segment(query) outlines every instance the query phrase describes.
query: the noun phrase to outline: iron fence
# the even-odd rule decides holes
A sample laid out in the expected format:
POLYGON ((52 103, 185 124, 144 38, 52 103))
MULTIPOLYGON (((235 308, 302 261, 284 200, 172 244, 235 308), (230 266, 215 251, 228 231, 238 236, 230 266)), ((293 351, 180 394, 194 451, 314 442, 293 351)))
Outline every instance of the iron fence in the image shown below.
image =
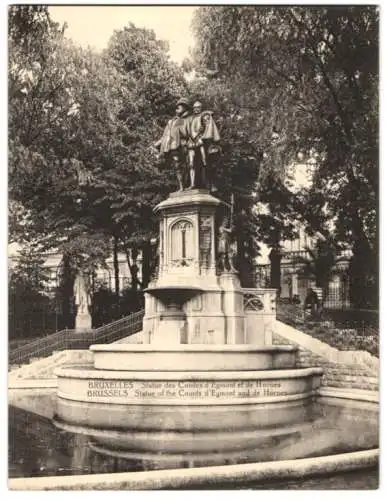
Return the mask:
POLYGON ((142 327, 142 322, 144 315, 144 311, 142 310, 109 324, 105 325, 94 330, 84 331, 80 332, 75 330, 65 329, 29 343, 15 349, 10 350, 9 355, 9 365, 20 365, 28 362, 33 358, 50 356, 53 352, 68 349, 88 349, 93 343, 111 343, 117 341, 123 337, 132 335, 140 331, 142 327))

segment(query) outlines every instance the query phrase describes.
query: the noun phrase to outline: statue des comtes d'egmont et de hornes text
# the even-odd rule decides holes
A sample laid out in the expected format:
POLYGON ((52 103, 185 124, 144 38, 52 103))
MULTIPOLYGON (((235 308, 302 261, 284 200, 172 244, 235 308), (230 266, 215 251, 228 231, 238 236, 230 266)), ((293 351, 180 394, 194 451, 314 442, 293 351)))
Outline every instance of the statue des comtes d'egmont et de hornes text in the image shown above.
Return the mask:
POLYGON ((192 189, 199 186, 208 187, 209 168, 211 161, 220 151, 220 136, 211 111, 203 111, 201 102, 196 101, 191 109, 189 101, 182 97, 177 103, 174 117, 168 121, 161 138, 154 145, 163 159, 175 170, 178 182, 179 190, 192 189), (184 187, 187 169, 189 174, 189 187, 184 187), (201 179, 198 178, 198 171, 201 171, 201 179))

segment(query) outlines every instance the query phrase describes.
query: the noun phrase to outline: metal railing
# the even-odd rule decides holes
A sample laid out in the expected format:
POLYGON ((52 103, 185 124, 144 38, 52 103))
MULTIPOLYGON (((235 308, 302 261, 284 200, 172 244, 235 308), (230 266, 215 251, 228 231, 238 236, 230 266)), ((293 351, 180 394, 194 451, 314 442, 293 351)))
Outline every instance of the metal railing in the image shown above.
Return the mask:
POLYGON ((144 315, 144 311, 142 310, 106 325, 104 325, 94 330, 78 332, 80 331, 66 329, 36 340, 20 347, 9 352, 9 365, 20 365, 28 362, 33 358, 50 356, 53 352, 68 349, 88 349, 93 343, 111 343, 117 341, 125 336, 129 336, 140 331, 142 327, 142 322, 144 315))

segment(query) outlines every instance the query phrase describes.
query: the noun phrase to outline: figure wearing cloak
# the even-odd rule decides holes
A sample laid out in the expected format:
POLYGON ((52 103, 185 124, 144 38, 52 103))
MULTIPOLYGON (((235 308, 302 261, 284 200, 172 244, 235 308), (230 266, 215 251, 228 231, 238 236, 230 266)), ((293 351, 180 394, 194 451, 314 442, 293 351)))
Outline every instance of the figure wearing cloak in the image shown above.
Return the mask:
POLYGON ((159 154, 171 159, 171 162, 176 172, 179 185, 179 190, 183 190, 183 177, 181 169, 182 160, 186 154, 186 150, 189 133, 189 113, 188 109, 189 105, 188 100, 183 98, 178 101, 176 109, 176 113, 175 117, 168 121, 160 140, 155 143, 155 147, 159 148, 159 154))
POLYGON ((220 137, 218 129, 214 120, 212 111, 204 111, 202 114, 202 119, 204 123, 204 131, 202 137, 203 143, 208 146, 212 145, 213 149, 208 148, 208 154, 212 154, 219 151, 219 145, 220 137))
MULTIPOLYGON (((188 152, 190 173, 191 189, 195 184, 195 174, 194 161, 196 153, 199 152, 201 157, 202 163, 205 170, 208 163, 207 159, 207 155, 220 151, 218 144, 220 140, 220 136, 211 111, 206 111, 202 112, 202 104, 198 101, 193 104, 193 114, 189 120, 189 129, 188 152)), ((205 172, 203 169, 203 182, 206 183, 205 172)))
POLYGON ((187 119, 189 115, 188 111, 186 111, 180 116, 176 116, 168 121, 161 138, 156 144, 159 148, 160 153, 165 155, 176 152, 182 147, 186 145, 188 137, 188 123, 187 119))

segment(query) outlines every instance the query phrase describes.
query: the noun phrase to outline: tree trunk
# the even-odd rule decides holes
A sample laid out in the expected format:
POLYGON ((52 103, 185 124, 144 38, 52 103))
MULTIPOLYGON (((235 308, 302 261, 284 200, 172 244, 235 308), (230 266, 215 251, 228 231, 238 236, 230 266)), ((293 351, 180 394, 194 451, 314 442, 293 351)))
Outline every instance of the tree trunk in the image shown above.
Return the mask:
POLYGON ((251 256, 249 250, 253 250, 249 246, 245 246, 248 236, 243 231, 239 231, 236 236, 237 248, 237 252, 236 261, 234 264, 239 272, 239 275, 241 286, 245 288, 253 288, 256 286, 255 281, 255 265, 251 256))
POLYGON ((143 244, 142 249, 142 287, 145 288, 148 286, 151 276, 151 266, 152 254, 152 250, 150 242, 149 243, 148 241, 143 244))
POLYGON ((274 288, 277 289, 277 294, 279 298, 281 291, 281 264, 282 256, 280 250, 276 248, 273 248, 270 253, 269 257, 271 266, 270 269, 270 288, 274 288))
POLYGON ((373 249, 365 233, 363 222, 359 216, 355 205, 352 212, 352 228, 355 241, 352 248, 353 256, 351 260, 349 268, 350 282, 350 295, 352 306, 359 309, 366 309, 372 307, 378 307, 378 250, 373 249))
POLYGON ((114 237, 113 258, 114 271, 115 291, 116 300, 118 304, 118 302, 120 291, 119 276, 119 272, 118 251, 118 239, 115 235, 114 237))
POLYGON ((378 308, 378 259, 374 252, 371 251, 368 243, 358 241, 353 248, 353 255, 350 262, 348 271, 349 275, 350 295, 350 299, 352 307, 359 309, 378 308))
POLYGON ((75 324, 75 318, 76 312, 74 309, 74 300, 73 293, 74 281, 75 277, 71 265, 71 261, 70 256, 65 254, 63 257, 62 280, 61 288, 62 290, 61 296, 62 298, 62 328, 74 328, 75 324))
POLYGON ((138 275, 138 267, 136 263, 138 255, 138 250, 136 247, 132 247, 130 253, 131 253, 132 263, 130 266, 131 278, 131 287, 133 292, 136 292, 138 288, 138 282, 139 284, 138 275))

